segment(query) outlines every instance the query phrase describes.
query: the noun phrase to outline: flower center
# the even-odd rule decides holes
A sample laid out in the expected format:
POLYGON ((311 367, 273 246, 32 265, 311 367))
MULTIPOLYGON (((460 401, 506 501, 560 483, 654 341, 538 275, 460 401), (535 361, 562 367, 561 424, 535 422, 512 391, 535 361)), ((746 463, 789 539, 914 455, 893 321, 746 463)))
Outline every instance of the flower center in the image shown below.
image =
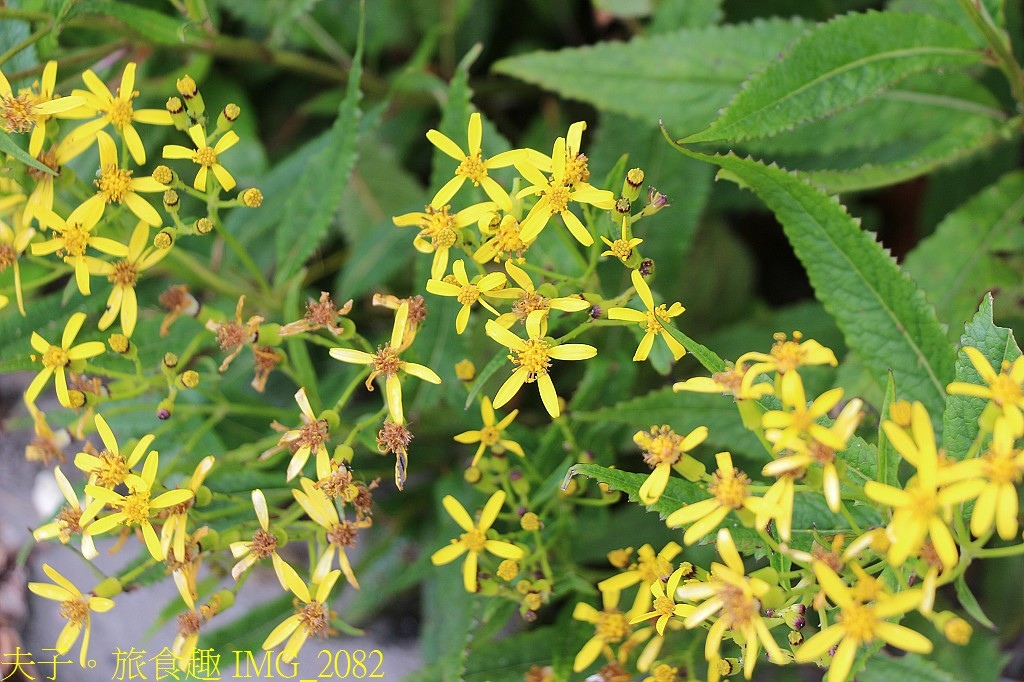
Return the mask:
POLYGON ((188 611, 177 615, 177 633, 186 637, 198 633, 202 624, 200 617, 195 611, 188 611))
POLYGON ((513 303, 512 311, 518 320, 524 320, 528 317, 530 313, 536 310, 545 310, 549 309, 549 299, 535 292, 526 292, 513 303))
POLYGON ((1015 461, 1015 451, 1012 450, 1008 453, 995 453, 990 451, 984 458, 985 476, 993 483, 997 485, 1014 485, 1020 482, 1024 473, 1024 468, 1015 461))
POLYGON ((483 426, 480 431, 481 442, 487 446, 493 446, 498 442, 501 432, 493 425, 491 426, 483 426))
POLYGON ((99 456, 100 463, 98 467, 91 472, 96 476, 97 481, 103 488, 112 489, 123 482, 128 472, 127 464, 125 460, 121 455, 104 450, 99 456))
POLYGON ((665 315, 667 310, 663 304, 654 311, 649 311, 646 313, 647 317, 645 329, 647 333, 659 333, 663 331, 663 326, 661 322, 658 318, 659 313, 665 315))
POLYGON ((65 230, 61 231, 64 244, 63 250, 67 256, 76 257, 80 257, 84 255, 87 245, 90 233, 79 224, 67 224, 65 230))
POLYGON ((877 622, 872 609, 865 605, 852 602, 849 606, 845 607, 837 618, 838 622, 842 623, 848 636, 859 644, 871 641, 874 637, 873 632, 877 622))
POLYGON ((835 450, 815 440, 813 441, 808 449, 808 454, 816 461, 823 466, 833 462, 835 458, 835 450))
POLYGON ((119 130, 131 124, 134 119, 134 113, 131 101, 137 93, 132 93, 129 97, 121 98, 119 89, 118 97, 112 100, 107 115, 113 126, 119 130))
POLYGON ((348 521, 344 521, 336 525, 327 532, 327 537, 330 543, 340 547, 351 547, 355 546, 358 535, 358 529, 355 525, 348 521))
POLYGON ((148 519, 150 510, 150 493, 148 490, 133 491, 118 505, 125 516, 124 523, 126 525, 140 524, 148 519))
POLYGON ((444 226, 434 231, 431 236, 431 242, 435 249, 446 249, 451 247, 457 242, 457 233, 452 227, 444 226))
POLYGON ((682 454, 680 447, 683 439, 666 424, 656 428, 652 428, 649 433, 640 432, 634 439, 644 450, 644 461, 653 468, 661 463, 674 464, 678 463, 682 454))
POLYGON ((735 468, 730 472, 726 473, 718 469, 713 475, 708 489, 724 506, 736 509, 741 508, 747 495, 750 479, 744 474, 735 468))
POLYGON ((60 537, 63 542, 67 542, 71 536, 82 531, 82 529, 79 522, 82 514, 82 510, 78 510, 68 507, 63 507, 56 520, 58 525, 60 537))
POLYGON ((300 427, 300 434, 296 442, 303 446, 307 446, 313 451, 317 451, 322 448, 329 435, 329 427, 327 421, 322 418, 313 422, 307 423, 300 427))
POLYGON ((672 574, 672 564, 665 558, 654 555, 650 557, 640 557, 638 562, 637 569, 640 574, 643 583, 649 584, 659 580, 665 580, 672 574))
POLYGON ((397 353, 391 349, 390 344, 386 344, 382 347, 378 347, 377 353, 373 360, 374 374, 384 374, 387 376, 394 376, 399 370, 401 365, 401 361, 397 353))
POLYGON ((461 175, 472 181, 474 185, 478 185, 481 179, 487 176, 487 170, 482 159, 482 154, 478 151, 475 155, 466 157, 460 164, 456 171, 456 175, 461 175))
POLYGON ((485 534, 478 529, 473 529, 464 533, 460 537, 460 541, 469 551, 476 552, 481 552, 485 549, 486 538, 485 534))
POLYGON ((115 286, 128 287, 135 287, 138 277, 138 269, 136 265, 127 260, 122 260, 117 262, 113 266, 113 270, 108 274, 108 278, 115 286))
POLYGON ((556 213, 560 213, 566 210, 570 199, 570 193, 569 188, 563 185, 550 185, 545 194, 549 202, 549 209, 552 215, 556 213))
POLYGON ((132 171, 120 168, 115 164, 108 164, 103 170, 99 179, 95 180, 94 184, 99 188, 99 192, 107 203, 118 203, 122 202, 126 194, 130 192, 130 187, 132 171))
POLYGON ((50 345, 43 355, 42 360, 45 367, 54 368, 66 366, 70 360, 66 351, 58 346, 50 345))
MULTIPOLYGON (((52 170, 59 175, 60 171, 60 167, 56 160, 56 154, 54 148, 49 151, 41 152, 37 157, 38 161, 52 170)), ((31 177, 38 182, 52 181, 53 176, 46 173, 33 167, 25 169, 31 177)))
POLYGON ((1024 395, 1020 385, 1013 381, 1011 377, 1004 373, 1000 373, 990 386, 992 394, 992 401, 1001 407, 1007 405, 1012 405, 1019 402, 1024 395))
POLYGON ((911 495, 912 502, 904 508, 918 519, 928 519, 933 516, 937 506, 937 502, 934 490, 930 490, 923 487, 915 475, 905 490, 911 495))
POLYGON ((225 350, 237 348, 247 341, 245 329, 241 324, 233 322, 223 322, 217 328, 216 335, 217 341, 221 349, 225 350))
POLYGON ((578 154, 574 156, 567 156, 565 167, 565 179, 568 184, 573 185, 582 182, 587 182, 590 176, 587 156, 583 154, 578 154))
POLYGON ((629 618, 624 614, 616 610, 612 611, 603 611, 600 615, 598 623, 596 625, 596 633, 597 637, 609 643, 613 643, 621 641, 627 637, 632 632, 632 628, 629 624, 629 618))
POLYGON ((193 156, 192 159, 195 163, 205 167, 210 167, 217 164, 217 155, 214 149, 208 146, 205 146, 198 149, 193 156))
POLYGON ((513 350, 514 356, 510 354, 509 359, 517 366, 528 371, 527 383, 534 382, 539 375, 546 375, 551 363, 549 354, 551 349, 543 339, 531 339, 526 342, 526 347, 521 350, 513 350))
POLYGON ((251 550, 254 556, 260 559, 266 558, 272 555, 276 550, 278 543, 278 538, 273 534, 263 529, 259 529, 254 533, 251 545, 251 550))
POLYGON ((31 131, 35 125, 35 117, 33 113, 33 109, 35 102, 34 97, 27 93, 23 93, 16 96, 10 95, 0 99, 0 118, 3 122, 3 129, 9 133, 22 133, 31 131))
POLYGON ((610 250, 615 257, 622 261, 626 261, 632 253, 633 249, 628 240, 618 239, 611 244, 610 250))
POLYGON ((741 630, 749 626, 754 618, 758 615, 760 608, 760 601, 749 596, 739 585, 725 584, 719 587, 717 595, 723 602, 721 609, 721 619, 726 623, 726 629, 733 630, 741 630))
POLYGON ((661 616, 672 616, 674 613, 675 605, 674 600, 667 596, 660 596, 655 598, 653 604, 653 610, 661 616))
POLYGON ((12 245, 6 244, 0 244, 0 272, 4 271, 15 263, 17 255, 12 245))
POLYGON ((329 622, 328 613, 319 602, 314 602, 305 606, 303 610, 299 613, 299 618, 305 629, 312 635, 317 635, 327 630, 329 622))
POLYGON ((72 623, 79 624, 85 623, 89 618, 89 613, 88 602, 82 598, 61 601, 59 615, 72 623))
POLYGON ((476 285, 472 284, 464 285, 457 298, 457 300, 464 305, 471 305, 477 302, 480 297, 480 291, 476 285))

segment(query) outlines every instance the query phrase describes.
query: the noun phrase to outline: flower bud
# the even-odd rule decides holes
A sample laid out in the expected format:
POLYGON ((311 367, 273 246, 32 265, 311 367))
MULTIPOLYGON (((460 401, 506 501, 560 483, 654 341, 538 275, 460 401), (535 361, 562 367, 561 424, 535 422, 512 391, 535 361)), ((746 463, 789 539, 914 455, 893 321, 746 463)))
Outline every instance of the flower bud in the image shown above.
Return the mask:
POLYGON ((114 333, 109 337, 108 342, 109 347, 115 352, 122 355, 127 354, 131 347, 130 339, 123 334, 114 333))
POLYGON ((250 188, 241 192, 240 196, 243 206, 250 208, 258 208, 263 204, 264 197, 261 191, 257 188, 250 188))
POLYGON ((475 378, 476 372, 475 366, 473 362, 467 358, 465 358, 457 362, 454 369, 457 377, 460 381, 467 382, 471 381, 475 378))
POLYGON ((163 193, 162 200, 164 209, 169 213, 177 213, 180 207, 180 198, 178 194, 175 190, 169 189, 163 193))
POLYGON ((191 389, 199 385, 200 378, 199 373, 194 370, 188 370, 179 375, 179 381, 184 388, 191 389))
POLYGON ((197 220, 195 224, 195 229, 198 234, 206 235, 212 231, 214 227, 213 221, 208 216, 197 220))
POLYGON ((645 175, 643 170, 639 168, 633 168, 627 172, 622 188, 622 196, 630 201, 635 201, 639 196, 639 189, 643 183, 645 175))
POLYGON ((166 109, 171 114, 173 124, 178 131, 187 132, 190 123, 183 104, 180 98, 176 97, 170 97, 166 103, 166 109))
POLYGON ((184 100, 188 115, 194 120, 198 121, 205 113, 205 103, 195 81, 187 74, 176 81, 176 86, 178 91, 184 100))
POLYGON ((168 249, 174 244, 174 231, 170 228, 164 228, 154 236, 153 243, 156 248, 161 249, 168 249))
POLYGON ((543 527, 538 515, 533 512, 526 512, 520 520, 521 529, 528 531, 536 531, 543 527))
POLYGON ((218 131, 224 132, 230 129, 240 115, 241 111, 239 107, 233 103, 228 103, 221 111, 218 116, 216 125, 218 131))
POLYGON ((108 577, 102 581, 93 589, 92 593, 97 597, 110 598, 114 597, 122 592, 122 585, 119 579, 115 577, 108 577))
POLYGON ((175 174, 167 165, 158 165, 153 171, 152 178, 163 185, 169 185, 175 180, 175 174))

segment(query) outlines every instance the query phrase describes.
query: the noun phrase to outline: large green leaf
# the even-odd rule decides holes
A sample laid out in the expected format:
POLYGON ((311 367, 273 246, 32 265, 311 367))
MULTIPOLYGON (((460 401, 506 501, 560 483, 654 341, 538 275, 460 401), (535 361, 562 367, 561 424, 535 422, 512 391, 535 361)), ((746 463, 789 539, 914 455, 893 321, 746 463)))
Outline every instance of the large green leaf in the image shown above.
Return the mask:
POLYGON ((1024 172, 1014 171, 978 194, 943 220, 933 234, 923 240, 906 258, 903 267, 925 291, 941 319, 950 320, 956 329, 973 314, 980 296, 986 291, 1015 286, 1020 282, 1020 273, 997 255, 1002 251, 1014 248, 1007 240, 1019 239, 1021 221, 1024 216, 1024 172))
POLYGON ((360 115, 359 102, 361 98, 360 83, 361 75, 362 41, 360 40, 352 65, 345 97, 339 108, 337 118, 321 149, 304 168, 297 179, 285 204, 283 224, 279 226, 276 236, 277 268, 274 282, 279 285, 286 281, 300 269, 306 260, 315 250, 330 227, 357 156, 357 134, 360 115))
POLYGON ((41 163, 16 144, 6 131, 0 129, 0 151, 13 157, 22 163, 50 175, 56 174, 52 169, 41 163))
POLYGON ((818 298, 843 332, 850 349, 855 350, 883 386, 889 369, 892 369, 899 394, 924 402, 935 419, 944 405, 944 388, 952 373, 952 349, 934 313, 920 289, 906 276, 872 235, 863 231, 840 203, 796 176, 779 168, 729 154, 724 156, 696 155, 723 168, 719 177, 733 180, 755 192, 775 214, 807 272, 818 298))
POLYGON ((916 654, 910 654, 900 657, 896 657, 884 652, 878 652, 872 656, 864 669, 857 675, 857 679, 863 682, 889 682, 897 679, 903 682, 954 682, 955 678, 947 672, 940 669, 932 662, 916 654))
POLYGON ((661 119, 676 129, 693 130, 706 126, 750 74, 763 66, 803 32, 807 25, 803 20, 794 18, 756 21, 748 24, 689 29, 648 37, 637 38, 627 43, 607 42, 593 46, 567 49, 556 52, 535 52, 504 59, 494 64, 496 70, 555 91, 564 96, 588 102, 601 110, 625 114, 651 125, 661 119))
MULTIPOLYGON (((994 325, 993 319, 993 299, 991 294, 986 294, 976 315, 965 327, 960 340, 960 345, 976 347, 988 360, 997 372, 1005 360, 1011 362, 1022 354, 1016 342, 1012 330, 994 325)), ((947 397, 943 420, 943 444, 949 456, 955 459, 964 459, 979 431, 978 420, 986 404, 984 399, 968 396, 951 394, 947 397)), ((961 351, 957 355, 955 367, 955 380, 975 384, 985 384, 965 353, 961 351)))
POLYGON ((770 136, 804 122, 829 116, 871 97, 914 73, 943 68, 958 68, 980 63, 983 57, 967 33, 957 26, 923 15, 870 12, 843 16, 820 26, 796 44, 782 60, 773 61, 763 72, 752 78, 710 127, 687 138, 687 142, 745 139, 770 136))

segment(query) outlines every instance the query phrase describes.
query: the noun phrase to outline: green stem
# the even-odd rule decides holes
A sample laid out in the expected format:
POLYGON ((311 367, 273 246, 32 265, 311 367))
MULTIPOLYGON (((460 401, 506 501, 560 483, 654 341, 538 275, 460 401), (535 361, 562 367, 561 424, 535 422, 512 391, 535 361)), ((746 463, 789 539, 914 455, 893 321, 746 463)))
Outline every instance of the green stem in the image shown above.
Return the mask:
POLYGON ((0 67, 20 52, 37 42, 51 32, 53 28, 52 20, 43 27, 39 29, 0 55, 0 67))
POLYGON ((995 25, 992 18, 979 0, 959 0, 961 7, 985 39, 993 53, 998 67, 1002 70, 1008 81, 1012 95, 1017 105, 1018 111, 1024 110, 1024 71, 1013 55, 1013 50, 1008 37, 1005 32, 995 25))
POLYGON ((975 556, 981 558, 999 558, 1019 555, 1024 553, 1024 543, 1014 545, 978 550, 975 556))

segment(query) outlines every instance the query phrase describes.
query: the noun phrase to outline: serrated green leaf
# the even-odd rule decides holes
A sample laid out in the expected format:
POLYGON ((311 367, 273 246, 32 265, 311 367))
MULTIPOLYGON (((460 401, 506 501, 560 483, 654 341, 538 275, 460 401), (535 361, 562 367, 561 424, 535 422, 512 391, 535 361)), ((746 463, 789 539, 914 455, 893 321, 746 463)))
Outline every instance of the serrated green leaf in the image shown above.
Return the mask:
POLYGON ((908 654, 897 658, 885 652, 878 652, 871 657, 866 667, 858 674, 857 679, 862 682, 890 682, 895 679, 904 682, 955 682, 955 678, 947 672, 940 669, 931 661, 917 654, 908 654))
POLYGON ((284 223, 276 232, 277 268, 274 282, 279 286, 290 279, 303 265, 306 260, 315 250, 330 227, 357 156, 357 131, 361 113, 359 109, 362 49, 362 38, 360 38, 349 75, 345 98, 339 108, 337 118, 320 151, 304 168, 288 196, 283 213, 284 223))
MULTIPOLYGON (((959 345, 975 347, 982 353, 997 372, 1005 360, 1011 362, 1022 355, 1012 330, 994 325, 993 317, 993 297, 989 292, 983 299, 977 313, 965 327, 959 345)), ((962 459, 967 455, 979 432, 978 420, 987 402, 983 399, 964 395, 951 394, 947 397, 943 420, 943 444, 949 456, 957 460, 962 459)), ((985 385, 983 380, 962 349, 957 355, 955 365, 955 381, 985 385)))
POLYGON ((943 220, 933 234, 924 239, 906 258, 903 267, 925 291, 941 319, 950 320, 954 325, 954 331, 972 315, 982 294, 1003 287, 1012 287, 1020 283, 1020 273, 997 255, 1007 239, 1020 232, 1020 224, 1024 214, 1024 172, 1014 171, 1002 177, 998 182, 979 193, 943 220), (965 244, 970 244, 970 250, 962 249, 965 244))
POLYGON ((710 127, 685 139, 687 143, 767 137, 805 122, 832 115, 873 96, 914 73, 943 68, 961 68, 981 62, 983 55, 974 45, 969 35, 957 26, 923 15, 869 12, 842 16, 820 26, 797 43, 783 59, 772 62, 765 70, 751 79, 710 127))
POLYGON ((960 603, 968 613, 976 620, 985 627, 993 631, 998 631, 998 626, 989 619, 982 609, 975 596, 968 585, 963 575, 961 575, 955 580, 954 584, 957 596, 960 603))
POLYGON ((747 24, 690 29, 648 37, 636 38, 627 43, 606 42, 593 46, 550 52, 536 52, 504 59, 494 65, 495 70, 555 91, 564 96, 588 102, 601 110, 624 114, 652 126, 661 119, 676 129, 693 130, 706 126, 748 76, 768 62, 803 32, 807 25, 802 19, 764 19, 747 24))
MULTIPOLYGON (((922 293, 869 233, 864 232, 839 202, 794 175, 778 168, 730 154, 723 156, 699 156, 723 169, 719 176, 733 180, 755 192, 777 216, 797 256, 803 264, 818 298, 843 332, 849 348, 856 351, 881 383, 889 370, 893 370, 899 394, 924 402, 935 422, 944 405, 945 387, 952 373, 952 349, 933 311, 922 293)), ((682 148, 683 153, 696 154, 682 148)))
POLYGON ((645 429, 653 425, 669 424, 681 436, 700 426, 707 426, 710 431, 706 442, 709 446, 746 454, 758 459, 764 459, 764 450, 756 436, 745 428, 733 400, 726 396, 682 391, 676 393, 670 387, 652 391, 642 396, 620 402, 604 409, 574 414, 574 421, 622 424, 637 429, 645 429))

